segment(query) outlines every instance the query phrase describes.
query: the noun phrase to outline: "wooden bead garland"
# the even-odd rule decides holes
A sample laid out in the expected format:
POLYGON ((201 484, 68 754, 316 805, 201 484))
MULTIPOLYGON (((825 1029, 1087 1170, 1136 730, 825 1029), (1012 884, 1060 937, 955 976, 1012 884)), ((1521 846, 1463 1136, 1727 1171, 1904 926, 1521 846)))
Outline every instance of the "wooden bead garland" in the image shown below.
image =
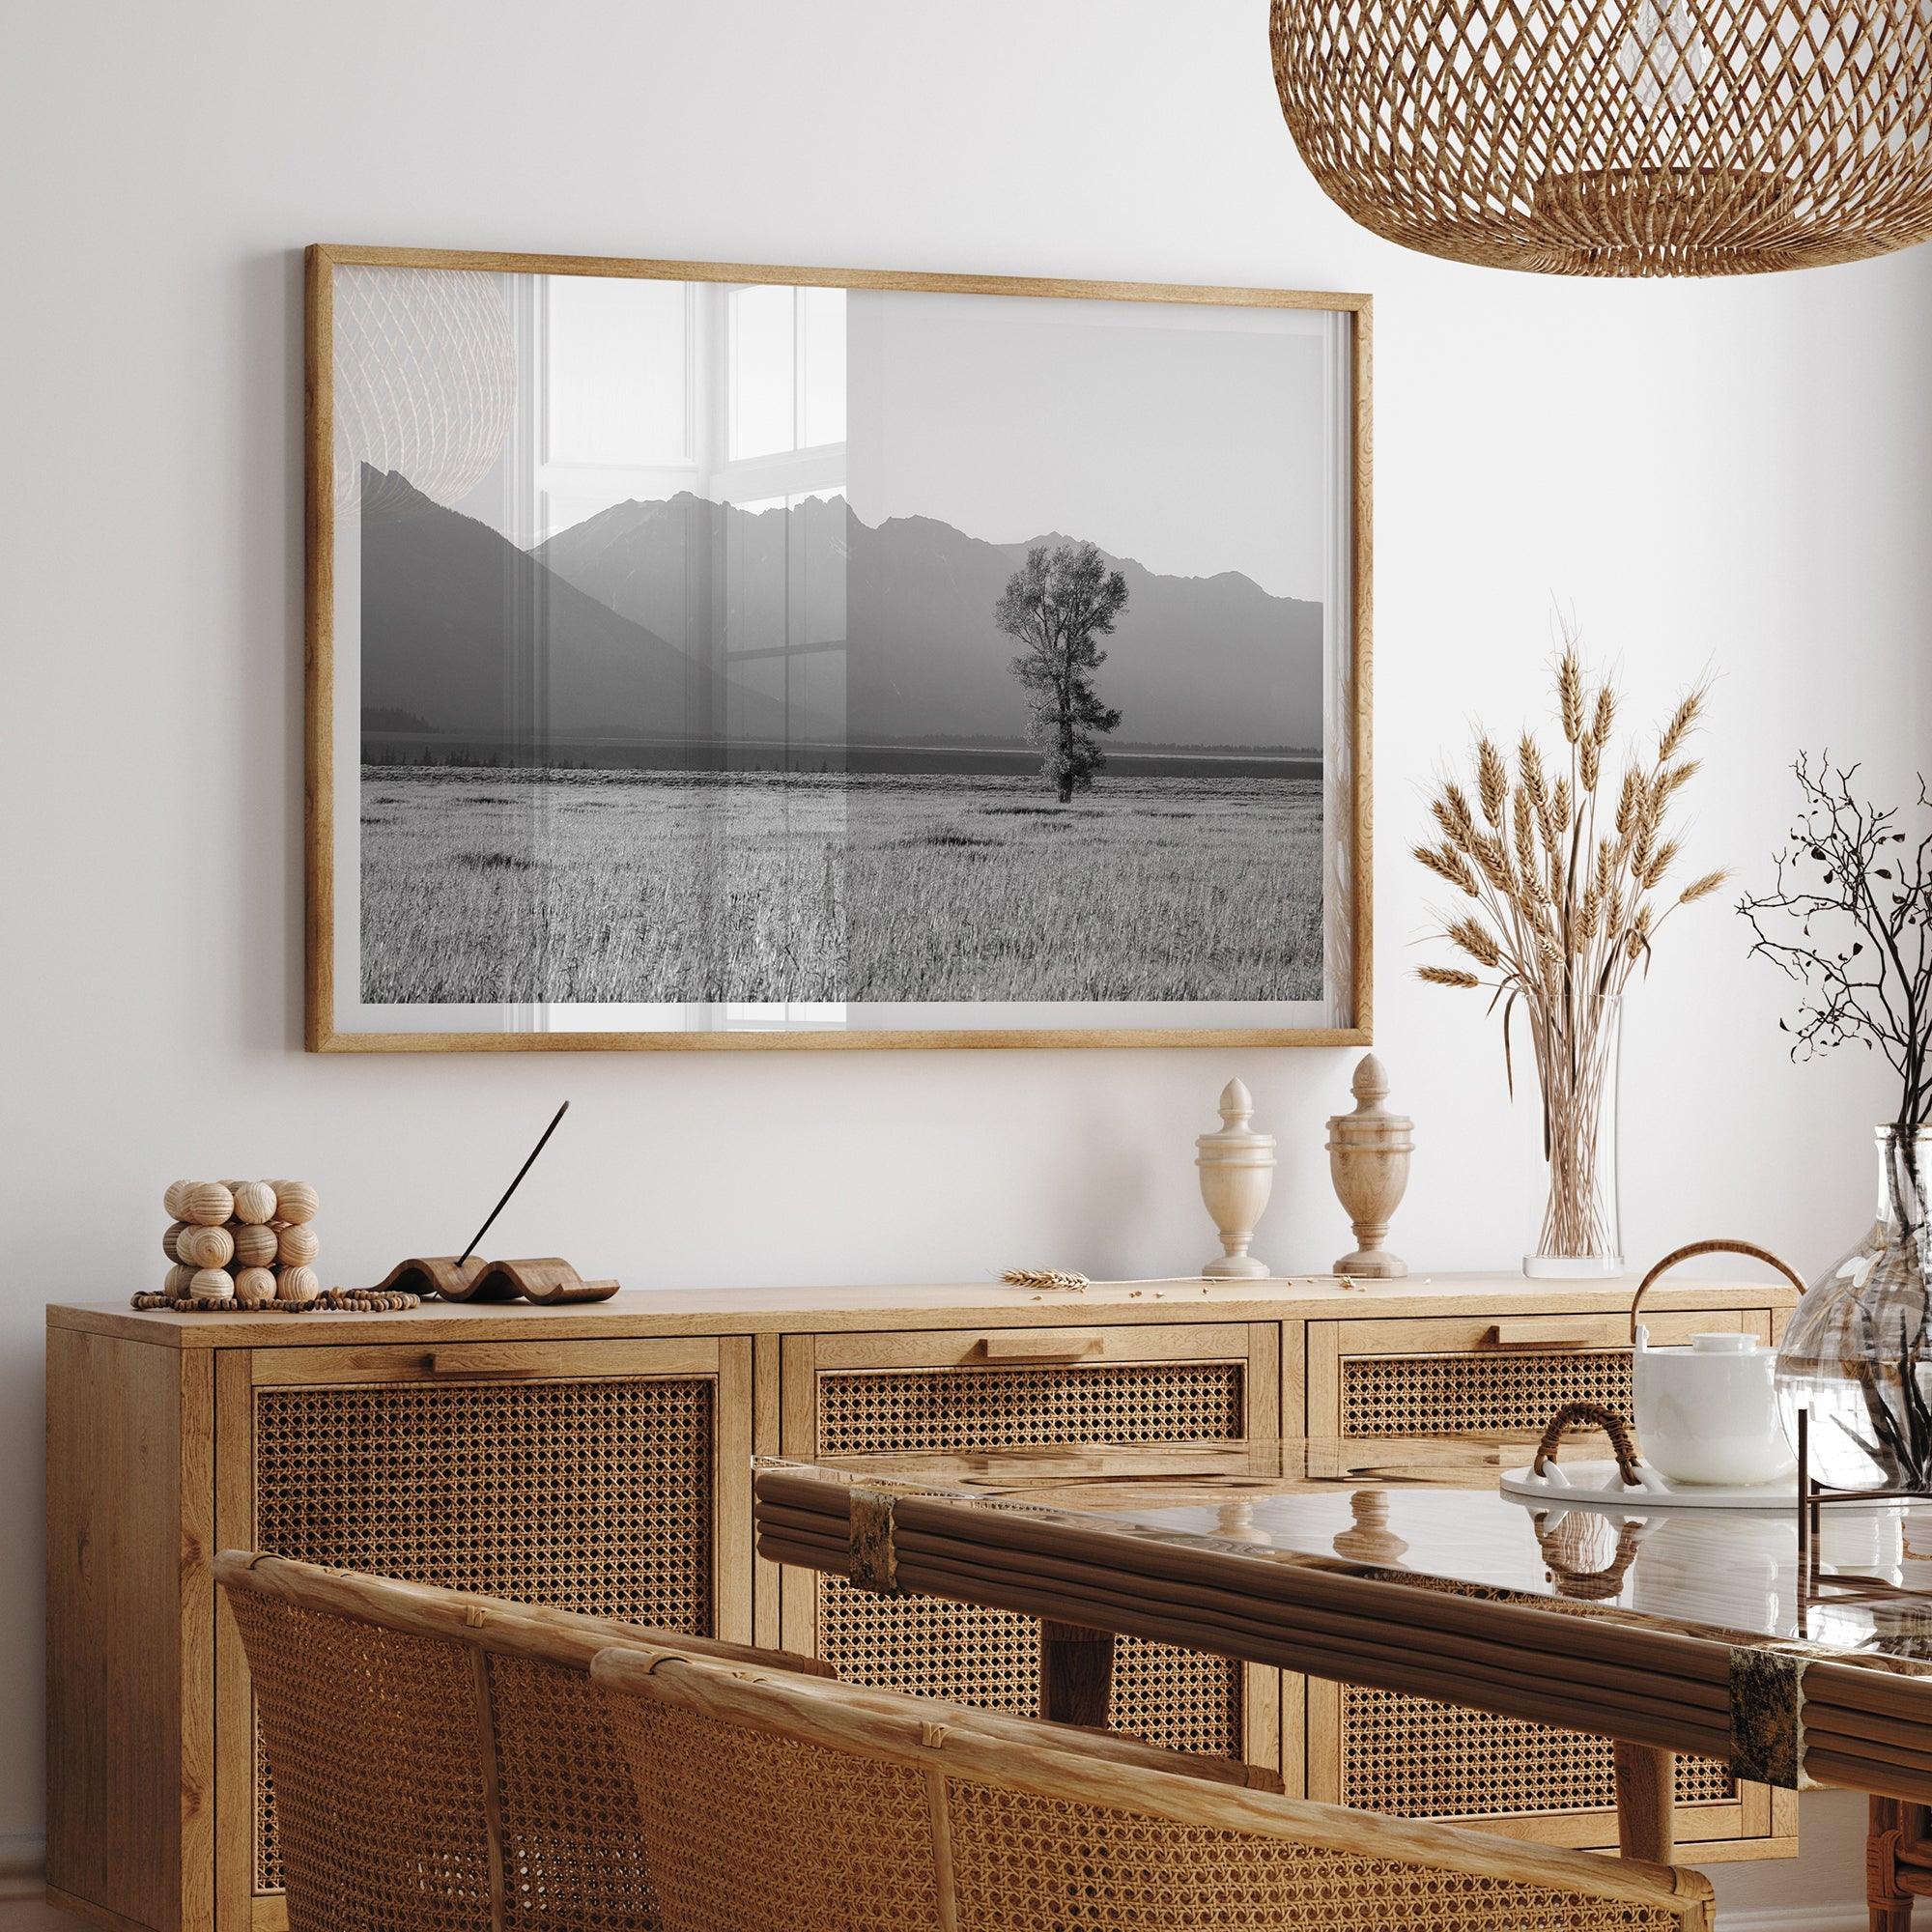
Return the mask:
MULTIPOLYGON (((312 1312, 397 1312, 420 1306, 420 1297, 413 1293, 371 1289, 320 1291, 312 1299, 301 1301, 275 1299, 263 1305, 263 1312, 297 1314, 312 1312)), ((213 1302, 175 1297, 167 1291, 139 1293, 132 1297, 132 1306, 141 1310, 167 1309, 180 1311, 230 1305, 228 1301, 213 1302)), ((245 1305, 239 1294, 231 1299, 234 1305, 245 1305)))
POLYGON ((318 1308, 376 1312, 418 1306, 419 1296, 397 1292, 323 1290, 314 1266, 321 1243, 312 1224, 319 1210, 319 1196, 313 1185, 295 1179, 197 1181, 183 1179, 168 1185, 162 1203, 171 1219, 160 1243, 171 1265, 159 1290, 135 1293, 131 1303, 138 1309, 206 1310, 237 1308, 296 1312, 318 1308))
POLYGON ((322 1292, 313 1300, 294 1304, 279 1302, 275 1306, 284 1312, 297 1313, 315 1311, 345 1312, 393 1312, 420 1306, 420 1297, 412 1293, 374 1290, 346 1290, 338 1288, 322 1292))

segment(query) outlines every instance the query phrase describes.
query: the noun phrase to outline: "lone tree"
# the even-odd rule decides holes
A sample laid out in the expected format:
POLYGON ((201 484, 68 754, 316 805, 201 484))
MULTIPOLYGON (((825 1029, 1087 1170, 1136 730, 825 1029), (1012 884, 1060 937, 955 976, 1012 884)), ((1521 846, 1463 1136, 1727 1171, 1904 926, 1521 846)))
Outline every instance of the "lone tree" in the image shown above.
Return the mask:
POLYGON ((1121 713, 1100 703, 1092 676, 1107 657, 1094 639, 1110 634, 1128 598, 1123 575, 1109 569, 1094 544, 1083 542, 1030 549, 1025 565, 1013 574, 995 609, 996 626, 1024 647, 1010 665, 1026 691, 1030 708, 1029 738, 1042 753, 1041 774, 1057 786, 1060 802, 1068 803, 1076 790, 1091 790, 1094 773, 1105 763, 1098 737, 1120 725, 1121 713))

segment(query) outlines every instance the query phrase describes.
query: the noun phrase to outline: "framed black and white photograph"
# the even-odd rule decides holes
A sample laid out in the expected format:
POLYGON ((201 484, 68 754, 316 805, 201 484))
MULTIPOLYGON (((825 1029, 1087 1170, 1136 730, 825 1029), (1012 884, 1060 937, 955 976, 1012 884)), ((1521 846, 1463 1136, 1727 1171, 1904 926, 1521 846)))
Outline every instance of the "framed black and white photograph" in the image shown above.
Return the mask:
POLYGON ((327 247, 308 256, 309 1046, 326 1050, 1347 1043, 1369 1039, 1369 300, 1350 296, 327 247))

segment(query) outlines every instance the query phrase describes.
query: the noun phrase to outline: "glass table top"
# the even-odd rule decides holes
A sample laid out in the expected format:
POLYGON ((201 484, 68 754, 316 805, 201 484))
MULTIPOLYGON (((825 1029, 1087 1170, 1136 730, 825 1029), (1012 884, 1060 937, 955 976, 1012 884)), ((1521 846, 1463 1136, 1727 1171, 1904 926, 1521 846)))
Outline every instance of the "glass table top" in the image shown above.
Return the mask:
MULTIPOLYGON (((1134 1540, 1468 1589, 1472 1595, 1598 1604, 1674 1627, 1746 1641, 1791 1640, 1932 1672, 1932 1503, 1828 1505, 1802 1574, 1796 1500, 1759 1511, 1646 1507, 1640 1499, 1520 1498, 1499 1490, 1500 1476, 1528 1465, 1534 1445, 1520 1438, 1471 1435, 1386 1440, 1319 1439, 1169 1445, 1097 1445, 757 1461, 760 1500, 776 1498, 789 1476, 1030 1514, 1134 1540)), ((1571 1444, 1562 1461, 1580 1474, 1582 1444, 1571 1444)))

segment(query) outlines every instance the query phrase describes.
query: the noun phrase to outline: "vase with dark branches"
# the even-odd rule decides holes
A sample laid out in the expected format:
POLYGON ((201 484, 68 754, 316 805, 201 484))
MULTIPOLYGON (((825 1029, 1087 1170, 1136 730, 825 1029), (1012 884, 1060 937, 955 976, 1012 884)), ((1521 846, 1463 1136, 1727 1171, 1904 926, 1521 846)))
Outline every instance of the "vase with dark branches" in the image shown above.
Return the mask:
POLYGON ((1789 1428, 1800 1406, 1809 1408, 1812 1471, 1831 1488, 1932 1490, 1932 1329, 1928 1329, 1927 1170, 1932 1149, 1932 797, 1921 778, 1912 824, 1898 808, 1872 804, 1858 784, 1858 767, 1801 755, 1794 767, 1802 798, 1768 892, 1739 904, 1753 932, 1752 952, 1775 963, 1803 989, 1796 1017, 1780 1023, 1799 1061, 1852 1044, 1884 1057, 1897 1079, 1895 1112, 1876 1129, 1879 1174, 1876 1212, 1868 1232, 1802 1298, 1780 1349, 1778 1377, 1789 1428))
POLYGON ((1544 1178, 1535 1237, 1522 1265, 1532 1275, 1621 1274, 1615 1117, 1622 1004, 1634 976, 1647 972, 1658 933, 1676 909, 1715 894, 1726 875, 1710 871, 1678 888, 1668 882, 1681 852, 1670 823, 1680 793, 1699 767, 1685 753, 1706 701, 1701 685, 1684 698, 1646 756, 1632 751, 1612 777, 1618 693, 1606 680, 1592 687, 1575 643, 1566 643, 1557 667, 1555 697, 1564 745, 1552 757, 1525 731, 1512 760, 1486 735, 1478 736, 1471 785, 1446 782, 1431 807, 1440 840, 1415 847, 1417 861, 1462 895, 1462 903, 1441 913, 1440 934, 1465 962, 1418 969, 1432 984, 1490 991, 1490 1008, 1501 1015, 1505 1075, 1516 1094, 1515 1025, 1520 1020, 1539 1092, 1544 1178))

